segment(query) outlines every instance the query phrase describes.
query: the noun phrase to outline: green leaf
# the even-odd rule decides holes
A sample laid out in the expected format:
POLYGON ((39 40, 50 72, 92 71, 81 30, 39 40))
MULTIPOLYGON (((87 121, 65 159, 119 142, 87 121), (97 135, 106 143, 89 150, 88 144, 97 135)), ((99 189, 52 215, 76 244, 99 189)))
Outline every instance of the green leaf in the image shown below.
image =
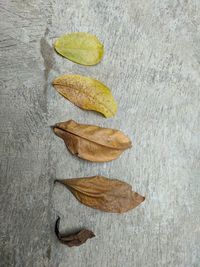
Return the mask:
POLYGON ((82 32, 77 32, 73 33, 64 35, 57 39, 54 45, 56 51, 63 56, 70 60, 79 64, 86 65, 94 65, 98 64, 101 60, 103 56, 104 51, 103 44, 99 41, 97 37, 91 34, 82 32))
POLYGON ((52 82, 55 88, 60 94, 79 107, 86 110, 91 110, 96 111, 102 113, 106 117, 113 117, 117 110, 117 104, 115 101, 109 88, 99 81, 88 77, 77 75, 62 75, 57 78, 52 82))

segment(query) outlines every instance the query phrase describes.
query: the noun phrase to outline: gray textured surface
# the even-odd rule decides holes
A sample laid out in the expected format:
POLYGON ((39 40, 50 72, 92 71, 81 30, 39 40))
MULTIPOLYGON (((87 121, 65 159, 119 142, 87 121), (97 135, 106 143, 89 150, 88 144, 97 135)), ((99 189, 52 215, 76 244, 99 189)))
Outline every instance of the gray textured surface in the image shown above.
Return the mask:
POLYGON ((39 267, 45 266, 100 267, 200 267, 200 228, 199 147, 200 142, 197 134, 199 130, 200 46, 200 0, 195 0, 123 0, 102 1, 98 0, 50 0, 46 1, 34 0, 25 1, 21 0, 1 0, 0 5, 1 34, 0 47, 1 123, 0 136, 1 140, 0 225, 0 266, 39 267), (93 164, 79 160, 68 153, 62 141, 52 133, 49 126, 57 122, 72 119, 85 123, 92 123, 121 129, 131 137, 134 147, 117 160, 110 163, 100 164, 93 164), (130 183, 137 191, 146 196, 146 202, 131 212, 120 215, 103 213, 86 207, 80 204, 60 185, 53 186, 53 179, 60 178, 87 176, 97 174, 122 179, 130 183), (60 96, 51 86, 51 80, 61 73, 75 73, 96 77, 108 85, 119 103, 118 115, 112 119, 105 119, 98 114, 82 111, 60 96), (57 55, 52 48, 53 42, 61 33, 74 31, 84 31, 96 34, 105 45, 105 56, 101 64, 93 67, 79 66, 57 55), (70 249, 58 243, 53 230, 57 214, 61 216, 61 230, 71 230, 84 226, 96 232, 96 238, 89 241, 81 247, 70 249))

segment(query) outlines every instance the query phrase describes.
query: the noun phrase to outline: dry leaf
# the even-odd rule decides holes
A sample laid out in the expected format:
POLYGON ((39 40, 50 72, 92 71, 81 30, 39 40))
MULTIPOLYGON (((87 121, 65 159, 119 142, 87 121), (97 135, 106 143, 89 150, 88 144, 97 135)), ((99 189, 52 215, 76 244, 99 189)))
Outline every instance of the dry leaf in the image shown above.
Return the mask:
POLYGON ((106 117, 110 117, 114 116, 117 110, 117 104, 115 101, 109 88, 99 81, 88 77, 77 75, 62 75, 57 78, 52 82, 55 88, 62 96, 66 98, 77 106, 83 109, 95 111, 101 113, 106 117))
POLYGON ((94 233, 92 231, 85 229, 82 230, 75 234, 68 235, 64 234, 61 234, 59 231, 60 217, 58 217, 58 218, 55 225, 55 231, 56 235, 60 242, 68 246, 68 247, 79 246, 86 242, 87 240, 87 239, 95 237, 94 233))
POLYGON ((136 207, 146 198, 133 191, 131 186, 125 182, 115 179, 109 179, 105 177, 101 176, 93 176, 95 177, 67 179, 61 180, 55 180, 58 182, 66 186, 80 202, 89 207, 99 209, 103 211, 109 212, 122 213, 132 209, 136 207))
POLYGON ((131 142, 129 138, 120 131, 114 129, 104 128, 92 125, 79 124, 72 120, 67 121, 59 123, 54 126, 54 130, 55 134, 62 138, 70 152, 74 154, 83 159, 96 162, 103 162, 110 161, 119 157, 122 152, 131 147, 131 142))
POLYGON ((56 41, 54 45, 56 51, 63 56, 76 63, 84 65, 95 65, 100 62, 103 56, 104 51, 103 44, 99 41, 97 37, 91 34, 82 32, 74 32, 76 33, 67 34, 62 36, 58 39, 56 41))

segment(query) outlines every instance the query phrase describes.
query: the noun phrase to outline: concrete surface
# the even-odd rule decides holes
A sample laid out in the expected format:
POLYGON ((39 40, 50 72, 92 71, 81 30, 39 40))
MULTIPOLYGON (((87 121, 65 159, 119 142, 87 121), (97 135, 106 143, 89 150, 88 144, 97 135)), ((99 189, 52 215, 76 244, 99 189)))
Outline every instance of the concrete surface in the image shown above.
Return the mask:
POLYGON ((200 144, 198 136, 199 126, 200 50, 200 0, 112 0, 108 1, 96 0, 28 0, 0 0, 1 37, 0 46, 1 59, 0 63, 1 97, 1 126, 0 135, 1 139, 0 238, 0 266, 37 267, 47 266, 54 267, 193 267, 200 267, 200 219, 199 156, 200 144), (63 141, 53 134, 50 128, 55 122, 73 119, 83 123, 92 123, 121 129, 131 137, 135 147, 122 155, 118 160, 103 164, 93 164, 73 157, 65 148, 63 141), (58 178, 89 176, 98 174, 121 179, 130 183, 140 193, 146 196, 146 202, 131 212, 120 215, 104 213, 84 206, 78 203, 71 194, 60 185, 53 186, 53 179, 58 178), (51 85, 51 81, 57 76, 64 73, 76 73, 98 78, 109 86, 119 104, 119 111, 114 119, 106 119, 95 113, 82 111, 60 96, 51 85), (96 34, 105 45, 105 55, 103 60, 98 66, 88 67, 77 65, 61 57, 52 50, 52 45, 56 38, 65 32, 84 31, 96 34), (97 237, 78 248, 67 248, 58 242, 54 233, 54 224, 58 214, 61 218, 61 229, 69 232, 84 226, 94 231, 97 237))

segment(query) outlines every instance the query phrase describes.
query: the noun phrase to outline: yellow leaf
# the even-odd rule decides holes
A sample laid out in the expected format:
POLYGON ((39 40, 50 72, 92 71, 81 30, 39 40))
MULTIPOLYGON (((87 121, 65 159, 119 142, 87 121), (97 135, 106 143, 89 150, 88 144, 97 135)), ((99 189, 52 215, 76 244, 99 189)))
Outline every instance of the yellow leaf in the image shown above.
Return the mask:
POLYGON ((54 45, 56 51, 63 56, 76 63, 84 65, 95 65, 100 62, 103 56, 104 51, 103 44, 101 44, 97 37, 91 34, 82 32, 77 32, 73 33, 64 35, 57 39, 54 45))
POLYGON ((60 94, 79 107, 86 110, 91 110, 96 111, 102 113, 106 117, 110 117, 114 116, 117 110, 117 104, 115 101, 109 88, 99 81, 88 77, 77 75, 62 75, 57 78, 52 82, 55 88, 60 94))
POLYGON ((137 193, 138 192, 133 191, 131 185, 125 182, 121 181, 117 179, 109 179, 105 177, 101 176, 95 176, 91 177, 75 178, 71 179, 57 180, 56 181, 66 186, 79 201, 83 204, 92 208, 100 209, 100 210, 108 212, 112 212, 121 213, 126 212, 136 207, 146 199, 142 196, 137 193))

